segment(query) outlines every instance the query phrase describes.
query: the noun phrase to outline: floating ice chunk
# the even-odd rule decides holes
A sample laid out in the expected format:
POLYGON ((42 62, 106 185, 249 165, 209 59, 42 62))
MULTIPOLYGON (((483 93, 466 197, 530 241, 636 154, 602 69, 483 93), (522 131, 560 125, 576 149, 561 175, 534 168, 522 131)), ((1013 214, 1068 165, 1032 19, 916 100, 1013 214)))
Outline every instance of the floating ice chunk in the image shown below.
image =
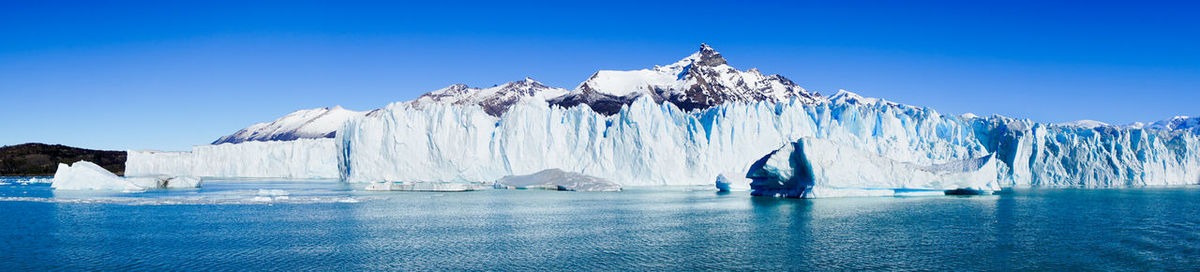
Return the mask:
POLYGON ((530 175, 516 175, 506 176, 500 179, 495 182, 495 187, 502 189, 545 189, 565 191, 621 191, 621 186, 614 182, 601 178, 573 172, 567 172, 560 169, 546 169, 530 175))
POLYGON ((723 174, 719 174, 716 179, 715 184, 717 189, 721 192, 727 192, 731 191, 731 183, 723 174))
POLYGON ((371 191, 409 191, 432 192, 457 192, 472 191, 482 189, 476 184, 446 182, 386 182, 382 183, 373 183, 366 186, 364 190, 371 191))
POLYGON ((87 161, 80 161, 70 165, 60 163, 51 182, 51 187, 58 190, 106 190, 143 191, 149 189, 188 188, 195 188, 201 185, 200 178, 188 176, 159 176, 122 178, 95 164, 87 161))
POLYGON ((50 183, 54 182, 52 177, 50 178, 31 178, 27 180, 23 181, 19 182, 23 184, 44 183, 50 183))
POLYGON ((272 189, 259 189, 257 193, 258 196, 286 196, 290 194, 286 191, 284 190, 272 189))
POLYGON ((996 163, 992 155, 961 161, 925 166, 894 160, 829 141, 811 138, 804 138, 794 143, 788 144, 757 161, 746 176, 754 180, 751 184, 753 195, 807 198, 860 196, 885 196, 943 194, 947 191, 964 192, 989 192, 999 190, 996 163))
POLYGON ((70 165, 60 163, 55 173, 51 186, 52 188, 62 190, 137 190, 142 188, 124 179, 93 163, 86 161, 79 161, 70 165))

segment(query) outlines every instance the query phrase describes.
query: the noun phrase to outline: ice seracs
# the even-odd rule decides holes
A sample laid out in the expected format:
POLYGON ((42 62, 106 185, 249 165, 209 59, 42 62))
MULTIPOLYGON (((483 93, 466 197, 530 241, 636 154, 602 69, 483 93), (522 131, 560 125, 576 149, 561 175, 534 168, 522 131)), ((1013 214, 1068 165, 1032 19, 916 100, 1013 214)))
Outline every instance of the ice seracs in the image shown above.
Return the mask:
POLYGON ((300 139, 323 138, 333 138, 335 133, 348 119, 363 115, 364 113, 345 109, 339 106, 331 108, 320 108, 297 111, 268 123, 260 123, 240 130, 231 135, 222 137, 211 144, 236 143, 251 141, 286 141, 300 139))
POLYGON ((235 144, 227 144, 194 146, 190 152, 168 152, 144 150, 128 150, 125 174, 131 177, 164 175, 173 176, 191 176, 225 178, 274 178, 297 179, 335 179, 339 177, 338 166, 338 156, 339 148, 334 139, 321 138, 317 139, 300 139, 288 141, 252 141, 235 144))
POLYGON ((948 191, 990 192, 999 190, 996 162, 991 154, 977 158, 931 165, 920 165, 915 163, 898 161, 826 140, 811 138, 804 138, 774 151, 756 162, 747 175, 751 180, 752 195, 763 196, 778 196, 798 198, 840 197, 851 196, 893 196, 923 194, 943 195, 948 191))
POLYGON ((560 108, 537 101, 517 104, 503 116, 491 116, 475 105, 438 105, 420 110, 402 106, 389 106, 374 116, 352 120, 338 137, 340 171, 347 182, 406 181, 441 181, 486 182, 506 176, 556 168, 612 180, 626 186, 667 185, 711 185, 719 174, 728 178, 731 188, 750 187, 745 177, 754 162, 783 145, 806 137, 829 140, 840 145, 899 162, 923 166, 962 161, 994 154, 1000 186, 1109 187, 1195 184, 1200 182, 1200 144, 1196 134, 1144 129, 1050 125, 998 116, 988 118, 941 114, 933 110, 872 99, 839 99, 812 104, 799 100, 772 102, 733 102, 698 111, 683 111, 671 103, 658 103, 644 96, 612 115, 598 113, 586 107, 560 108))

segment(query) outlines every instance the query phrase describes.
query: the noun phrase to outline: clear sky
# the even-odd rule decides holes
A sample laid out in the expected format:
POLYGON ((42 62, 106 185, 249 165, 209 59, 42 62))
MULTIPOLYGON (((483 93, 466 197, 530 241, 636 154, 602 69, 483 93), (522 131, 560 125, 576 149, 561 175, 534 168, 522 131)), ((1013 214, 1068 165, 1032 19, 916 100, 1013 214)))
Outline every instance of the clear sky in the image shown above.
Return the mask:
POLYGON ((1200 113, 1200 7, 1189 2, 1127 1, 1123 2, 911 1, 877 2, 833 1, 838 3, 719 1, 647 1, 465 2, 431 3, 267 1, 25 1, 0 2, 0 145, 34 142, 57 143, 88 148, 186 150, 258 122, 270 121, 295 110, 338 105, 357 110, 373 109, 455 83, 484 87, 529 77, 553 86, 572 88, 600 69, 640 69, 673 62, 695 51, 700 43, 709 43, 740 69, 756 67, 767 74, 782 74, 810 90, 828 95, 840 89, 951 113, 999 114, 1049 123, 1088 119, 1120 124, 1200 113))

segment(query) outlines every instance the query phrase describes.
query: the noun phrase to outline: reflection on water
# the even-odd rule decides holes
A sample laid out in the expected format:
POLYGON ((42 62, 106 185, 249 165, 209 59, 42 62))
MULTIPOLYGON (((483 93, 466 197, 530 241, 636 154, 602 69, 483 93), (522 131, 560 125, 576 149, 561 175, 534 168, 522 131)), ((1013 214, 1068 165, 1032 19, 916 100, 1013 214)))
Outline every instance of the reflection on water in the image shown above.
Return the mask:
POLYGON ((198 190, 159 191, 136 194, 51 192, 46 185, 0 185, 0 208, 6 228, 0 231, 0 270, 90 269, 107 270, 211 269, 232 270, 276 268, 283 270, 710 270, 898 270, 921 269, 952 270, 1112 270, 1188 270, 1200 265, 1200 208, 1197 188, 1105 190, 1022 190, 998 196, 817 199, 812 200, 751 197, 742 192, 723 193, 685 188, 640 188, 614 193, 561 192, 533 190, 498 190, 458 193, 366 192, 336 182, 231 181, 210 183, 198 190))

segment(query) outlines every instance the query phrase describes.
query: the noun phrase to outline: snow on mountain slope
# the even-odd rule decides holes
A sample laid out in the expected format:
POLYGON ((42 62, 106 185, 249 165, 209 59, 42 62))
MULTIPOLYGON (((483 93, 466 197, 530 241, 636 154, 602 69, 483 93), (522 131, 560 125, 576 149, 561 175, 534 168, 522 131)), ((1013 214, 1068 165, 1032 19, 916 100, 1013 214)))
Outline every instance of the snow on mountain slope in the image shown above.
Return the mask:
POLYGON ((593 110, 607 114, 614 114, 619 110, 621 105, 627 105, 639 97, 650 97, 656 102, 669 101, 684 110, 702 109, 729 102, 780 101, 794 99, 809 103, 821 100, 818 94, 808 92, 790 80, 778 75, 764 75, 756 69, 741 71, 729 66, 724 58, 716 50, 702 43, 699 51, 673 64, 647 69, 631 71, 599 71, 579 86, 572 93, 550 100, 551 104, 569 107, 581 104, 588 104, 593 110))
POLYGON ((332 108, 320 108, 297 111, 268 123, 259 123, 238 131, 234 134, 222 137, 211 144, 236 143, 251 141, 282 141, 311 138, 332 138, 336 132, 348 119, 364 115, 364 113, 345 109, 339 106, 332 108))
POLYGON ((427 93, 408 103, 417 108, 433 103, 441 103, 461 105, 478 105, 484 108, 486 112, 494 116, 498 116, 505 112, 514 104, 522 100, 529 99, 545 100, 566 94, 569 90, 547 86, 530 78, 525 78, 524 80, 511 82, 489 88, 472 88, 460 83, 442 89, 427 93))
POLYGON ((1108 127, 1113 125, 1103 122, 1092 120, 1077 120, 1077 121, 1055 124, 1059 126, 1064 126, 1086 128, 1091 129, 1099 127, 1108 127))
POLYGON ((1158 121, 1149 125, 1148 128, 1160 130, 1173 131, 1181 130, 1184 131, 1189 131, 1195 133, 1200 133, 1200 117, 1177 116, 1169 119, 1158 121))
MULTIPOLYGON (((567 107, 586 104, 595 111, 611 115, 641 96, 651 97, 656 102, 668 101, 685 110, 702 109, 729 102, 779 101, 795 99, 811 104, 823 99, 817 94, 810 93, 790 80, 778 75, 764 75, 756 69, 741 71, 729 66, 721 55, 709 46, 702 44, 699 51, 673 64, 635 71, 599 71, 573 91, 547 86, 530 78, 487 88, 476 88, 458 84, 427 93, 407 103, 418 109, 430 104, 439 103, 461 105, 480 105, 489 115, 500 116, 516 103, 525 99, 549 100, 551 104, 567 107)), ((365 114, 336 107, 298 111, 271 122, 257 124, 216 140, 211 144, 236 143, 250 141, 291 140, 305 138, 330 138, 345 120, 365 114)))

